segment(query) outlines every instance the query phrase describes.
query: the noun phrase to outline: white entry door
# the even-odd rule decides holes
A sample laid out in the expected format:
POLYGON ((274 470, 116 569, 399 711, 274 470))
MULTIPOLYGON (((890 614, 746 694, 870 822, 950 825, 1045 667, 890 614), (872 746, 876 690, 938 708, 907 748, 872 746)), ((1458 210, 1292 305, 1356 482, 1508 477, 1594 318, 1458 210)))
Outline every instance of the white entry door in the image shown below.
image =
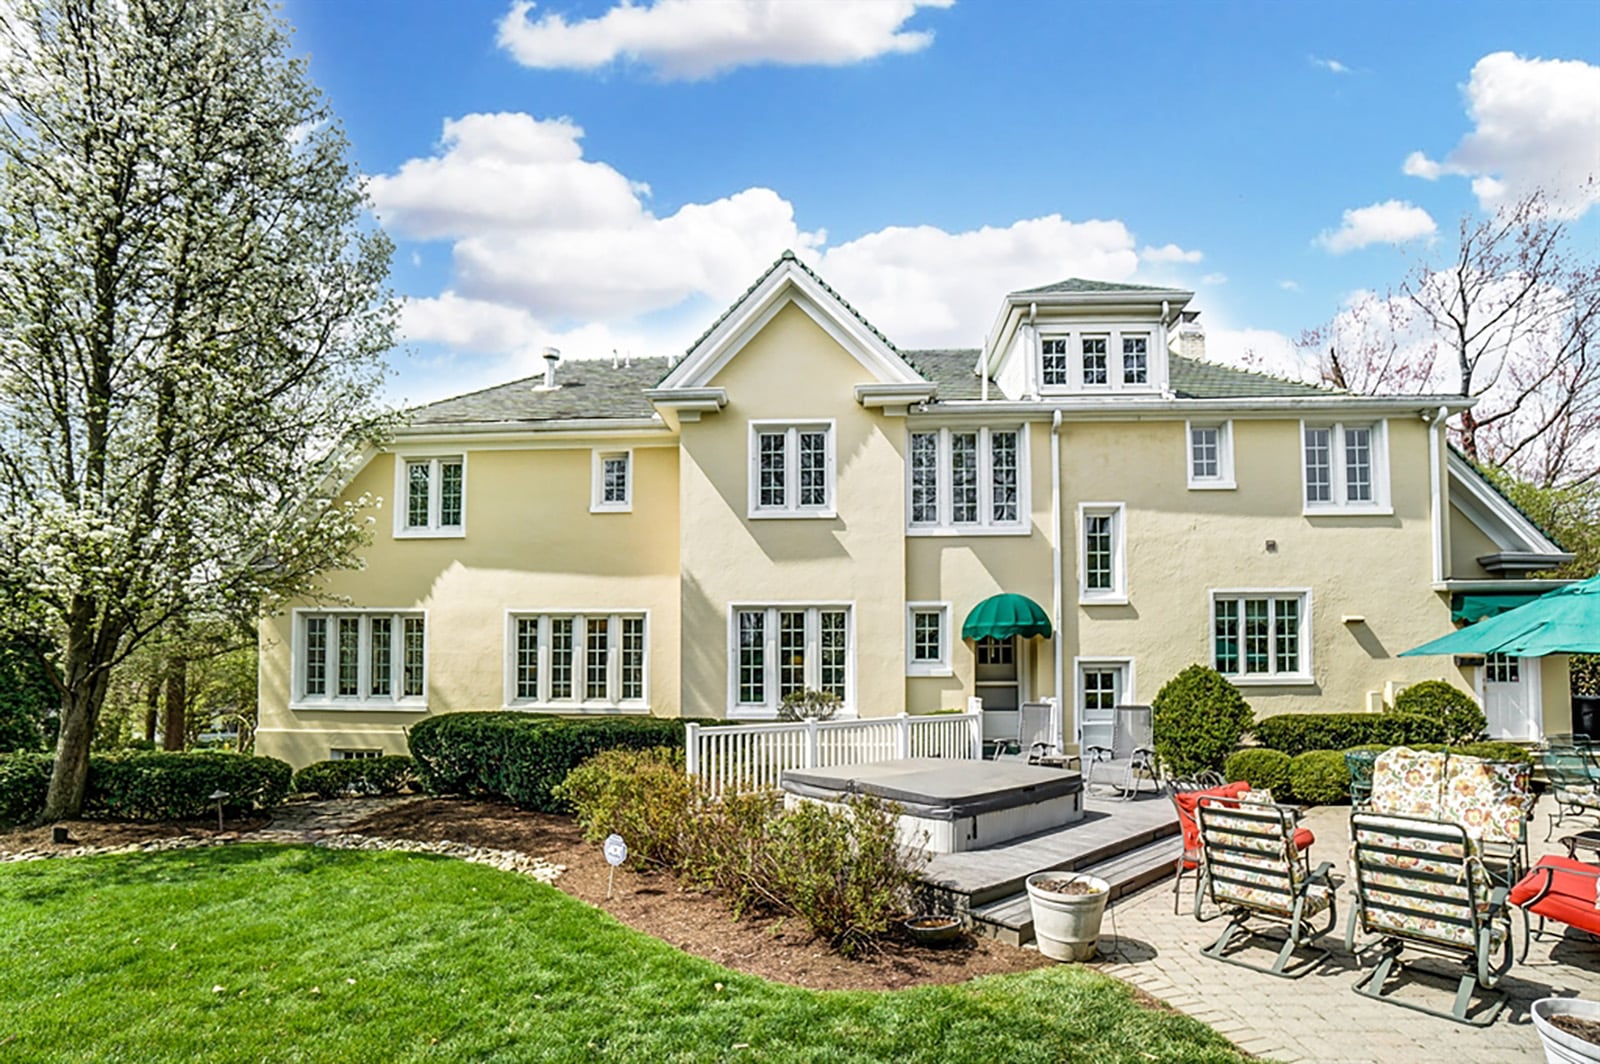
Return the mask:
POLYGON ((1019 711, 1021 703, 1020 678, 1020 647, 1017 638, 998 639, 987 637, 977 641, 975 647, 975 693, 983 702, 983 735, 985 739, 1016 740, 1019 733, 1019 711))
POLYGON ((1535 741, 1542 739, 1537 683, 1539 660, 1489 654, 1479 671, 1481 692, 1487 723, 1487 731, 1491 739, 1535 741))
POLYGON ((1077 666, 1077 716, 1079 728, 1080 743, 1085 746, 1111 747, 1115 728, 1115 707, 1125 701, 1128 689, 1129 662, 1124 661, 1080 661, 1077 666))

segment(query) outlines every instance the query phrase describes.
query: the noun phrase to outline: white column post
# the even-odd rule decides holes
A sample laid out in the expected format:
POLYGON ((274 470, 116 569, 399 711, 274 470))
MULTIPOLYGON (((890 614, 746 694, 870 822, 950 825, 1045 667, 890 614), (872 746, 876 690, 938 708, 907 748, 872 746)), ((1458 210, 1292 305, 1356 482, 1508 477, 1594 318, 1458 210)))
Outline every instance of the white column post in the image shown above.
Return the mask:
POLYGON ((809 769, 819 767, 819 735, 818 722, 814 719, 807 719, 806 724, 806 761, 804 767, 809 769))
POLYGON ((911 755, 911 724, 909 714, 902 712, 896 720, 897 726, 897 745, 896 756, 900 759, 909 759, 911 755))
POLYGON ((701 726, 694 723, 686 723, 685 728, 685 758, 686 774, 691 777, 699 776, 701 768, 701 762, 699 745, 700 731, 701 726))

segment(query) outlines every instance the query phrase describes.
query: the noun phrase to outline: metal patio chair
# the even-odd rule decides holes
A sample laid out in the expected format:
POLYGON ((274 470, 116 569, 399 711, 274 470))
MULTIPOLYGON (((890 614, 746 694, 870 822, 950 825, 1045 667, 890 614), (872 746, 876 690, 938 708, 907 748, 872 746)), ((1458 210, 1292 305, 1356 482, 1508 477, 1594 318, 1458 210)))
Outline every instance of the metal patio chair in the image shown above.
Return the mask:
MULTIPOLYGON (((1296 825, 1294 810, 1276 805, 1243 801, 1229 807, 1214 799, 1196 803, 1201 840, 1202 888, 1215 906, 1231 918, 1219 938, 1202 952, 1206 957, 1284 978, 1295 978, 1308 972, 1329 955, 1329 949, 1313 946, 1316 940, 1331 931, 1338 920, 1330 862, 1324 862, 1314 871, 1307 871, 1307 862, 1295 845, 1296 825), (1286 933, 1272 965, 1253 964, 1227 953, 1238 932, 1254 935, 1246 925, 1253 918, 1285 925, 1286 933), (1291 966, 1296 951, 1310 950, 1311 956, 1291 966)), ((1196 919, 1205 919, 1196 905, 1196 919)))
POLYGON ((1549 841, 1554 829, 1567 819, 1587 817, 1600 819, 1600 788, 1597 784, 1600 774, 1590 753, 1586 748, 1575 746, 1553 747, 1539 753, 1540 764, 1552 793, 1555 809, 1548 814, 1549 824, 1545 841, 1549 841))
POLYGON ((1513 962, 1513 937, 1507 887, 1494 885, 1462 825, 1411 817, 1356 812, 1351 815, 1351 873, 1355 895, 1345 938, 1346 949, 1354 953, 1357 929, 1380 937, 1377 967, 1353 986, 1364 996, 1466 1024, 1488 1026, 1504 1005, 1505 994, 1494 988, 1513 962), (1384 993, 1386 982, 1406 968, 1400 956, 1407 948, 1461 961, 1467 969, 1460 977, 1452 1008, 1445 1011, 1384 993), (1483 988, 1488 1007, 1475 1016, 1469 1014, 1475 990, 1483 988))
POLYGON ((1352 804, 1355 808, 1364 809, 1370 805, 1373 786, 1373 775, 1377 752, 1368 750, 1353 750, 1345 753, 1344 758, 1350 781, 1350 796, 1352 804))
POLYGON ((1018 712, 1018 735, 1015 742, 997 742, 991 760, 1023 761, 1031 765, 1036 765, 1047 759, 1063 756, 1059 748, 1051 739, 1056 708, 1051 701, 1022 703, 1018 712))
POLYGON ((1132 705, 1117 705, 1115 709, 1111 747, 1088 745, 1083 748, 1086 787, 1095 783, 1098 777, 1118 790, 1124 800, 1134 798, 1143 779, 1152 782, 1158 795, 1163 787, 1156 771, 1153 743, 1153 711, 1150 706, 1132 705))

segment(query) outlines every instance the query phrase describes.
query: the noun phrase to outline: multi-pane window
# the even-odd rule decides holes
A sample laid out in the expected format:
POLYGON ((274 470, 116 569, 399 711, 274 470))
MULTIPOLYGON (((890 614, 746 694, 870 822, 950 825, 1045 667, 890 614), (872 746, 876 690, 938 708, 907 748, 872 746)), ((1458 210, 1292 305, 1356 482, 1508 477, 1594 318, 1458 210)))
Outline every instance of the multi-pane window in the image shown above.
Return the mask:
POLYGON ((913 675, 946 674, 950 667, 948 643, 949 631, 949 605, 944 603, 914 603, 908 605, 908 627, 907 636, 908 658, 908 673, 913 675))
POLYGON ((1106 337, 1083 337, 1081 341, 1082 371, 1082 381, 1085 386, 1104 385, 1109 384, 1108 371, 1107 348, 1108 341, 1106 337))
POLYGON ((1148 339, 1142 336, 1124 336, 1123 341, 1123 383, 1128 384, 1148 384, 1148 339))
POLYGON ((1126 579, 1124 570, 1125 534, 1123 526, 1125 507, 1118 503, 1090 503, 1080 507, 1081 546, 1080 600, 1087 602, 1124 601, 1126 596, 1126 579))
POLYGON ((1485 682, 1491 683, 1512 684, 1520 682, 1520 660, 1513 656, 1497 653, 1485 654, 1484 675, 1485 682))
POLYGON ((1383 507, 1387 504, 1387 476, 1383 448, 1383 424, 1345 425, 1306 425, 1303 429, 1304 502, 1307 508, 1322 509, 1383 507))
POLYGON ((1214 663, 1217 671, 1234 678, 1286 678, 1303 679, 1310 674, 1309 647, 1305 625, 1306 597, 1305 592, 1261 593, 1216 592, 1213 597, 1214 663))
POLYGON ((1020 431, 982 428, 974 430, 941 429, 912 432, 909 443, 907 508, 910 528, 949 531, 1025 530, 1023 435, 1020 431))
POLYGON ((629 512, 632 507, 631 482, 631 453, 626 451, 607 453, 596 451, 593 460, 591 512, 629 512))
POLYGON ((360 760, 377 759, 384 755, 381 749, 345 749, 335 748, 330 750, 331 760, 360 760))
POLYGON ((573 708, 589 706, 608 707, 645 702, 646 694, 646 623, 643 614, 592 613, 580 614, 521 613, 512 615, 508 631, 508 671, 506 689, 508 704, 564 704, 573 708))
POLYGON ((459 456, 428 458, 407 458, 402 461, 404 502, 401 511, 403 519, 396 530, 403 534, 458 534, 463 530, 464 484, 464 460, 459 456))
POLYGON ((752 424, 752 443, 751 500, 753 513, 796 516, 825 516, 832 513, 833 435, 831 425, 781 425, 752 424))
POLYGON ((392 705, 401 702, 420 702, 425 692, 426 626, 422 615, 367 610, 310 613, 297 612, 296 691, 299 701, 358 706, 392 705))
POLYGON ((1187 443, 1188 487, 1193 488, 1230 488, 1234 486, 1231 428, 1231 423, 1224 422, 1219 424, 1205 424, 1189 423, 1187 427, 1187 443))
POLYGON ((1046 338, 1041 341, 1041 363, 1042 381, 1045 386, 1065 386, 1069 384, 1069 376, 1067 339, 1063 337, 1057 338, 1046 338))
POLYGON ((736 708, 748 710, 775 710, 786 695, 806 690, 819 690, 834 694, 848 705, 853 695, 850 689, 851 655, 850 610, 845 606, 771 607, 749 606, 734 609, 734 645, 729 649, 736 708))

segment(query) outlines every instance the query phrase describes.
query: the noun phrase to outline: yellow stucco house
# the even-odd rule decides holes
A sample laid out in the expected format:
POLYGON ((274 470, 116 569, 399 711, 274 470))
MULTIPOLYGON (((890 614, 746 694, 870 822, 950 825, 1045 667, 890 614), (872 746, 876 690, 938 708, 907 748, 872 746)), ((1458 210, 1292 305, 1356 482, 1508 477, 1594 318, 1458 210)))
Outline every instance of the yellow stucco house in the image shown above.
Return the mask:
POLYGON ((1450 630, 1451 623, 1554 585, 1526 575, 1564 560, 1559 548, 1445 444, 1442 419, 1465 405, 1459 397, 1359 397, 1207 363, 1190 291, 1073 280, 1008 294, 980 350, 901 351, 796 257, 786 253, 679 359, 550 362, 548 374, 421 407, 388 445, 373 449, 345 492, 376 499, 377 531, 362 570, 329 574, 325 594, 262 622, 258 750, 294 762, 406 750, 405 729, 430 714, 489 709, 772 719, 784 695, 808 687, 838 694, 847 717, 929 712, 983 699, 986 731, 1015 734, 1018 703, 1058 697, 1062 743, 1107 741, 1114 704, 1149 700, 1166 680, 1193 662, 1213 664, 1242 687, 1258 714, 1375 709, 1401 685, 1441 677, 1480 693, 1495 734, 1524 740, 1569 727, 1566 661, 1396 659, 1397 653, 1450 630), (962 641, 962 619, 996 593, 1024 594, 1054 619, 1052 639, 962 641))

